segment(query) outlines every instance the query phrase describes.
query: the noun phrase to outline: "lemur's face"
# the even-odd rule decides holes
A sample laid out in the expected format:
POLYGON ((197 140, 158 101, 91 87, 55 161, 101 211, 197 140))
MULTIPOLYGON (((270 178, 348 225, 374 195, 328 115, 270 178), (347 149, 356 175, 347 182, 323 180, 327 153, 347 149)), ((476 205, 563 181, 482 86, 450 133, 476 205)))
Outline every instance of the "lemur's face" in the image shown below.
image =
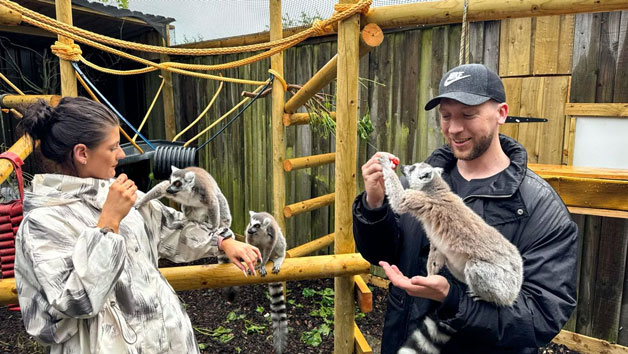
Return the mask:
POLYGON ((440 176, 442 172, 442 168, 435 168, 430 165, 426 163, 421 162, 410 165, 402 165, 402 171, 403 175, 407 178, 411 189, 419 190, 423 190, 427 186, 429 186, 436 176, 440 176))
POLYGON ((249 237, 263 236, 268 235, 267 229, 271 222, 271 220, 263 215, 264 214, 256 213, 253 211, 249 211, 250 217, 250 221, 246 229, 246 236, 249 237))
POLYGON ((170 178, 170 185, 165 192, 167 192, 166 197, 174 200, 180 203, 184 204, 192 198, 192 192, 195 182, 195 173, 184 169, 179 169, 172 165, 172 172, 170 178))

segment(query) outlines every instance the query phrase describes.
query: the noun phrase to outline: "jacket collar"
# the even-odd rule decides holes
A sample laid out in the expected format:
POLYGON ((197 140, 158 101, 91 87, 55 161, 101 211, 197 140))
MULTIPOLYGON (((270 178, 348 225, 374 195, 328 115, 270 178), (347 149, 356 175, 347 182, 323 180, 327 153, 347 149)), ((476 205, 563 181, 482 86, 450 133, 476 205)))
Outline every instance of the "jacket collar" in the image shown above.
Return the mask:
MULTIPOLYGON (((517 191, 523 180, 526 174, 527 166, 527 153, 524 147, 515 140, 505 135, 500 134, 499 136, 501 147, 510 160, 510 165, 494 180, 473 195, 492 196, 499 196, 506 197, 511 196, 517 191)), ((439 167, 443 168, 443 176, 445 180, 449 180, 449 176, 457 161, 448 145, 444 146, 434 151, 425 161, 435 167, 439 167)))
POLYGON ((114 179, 104 180, 92 178, 82 178, 58 174, 39 174, 34 176, 31 186, 31 190, 25 193, 24 211, 26 212, 39 207, 70 204, 79 201, 83 201, 93 206, 98 209, 101 209, 106 199, 109 188, 114 179))

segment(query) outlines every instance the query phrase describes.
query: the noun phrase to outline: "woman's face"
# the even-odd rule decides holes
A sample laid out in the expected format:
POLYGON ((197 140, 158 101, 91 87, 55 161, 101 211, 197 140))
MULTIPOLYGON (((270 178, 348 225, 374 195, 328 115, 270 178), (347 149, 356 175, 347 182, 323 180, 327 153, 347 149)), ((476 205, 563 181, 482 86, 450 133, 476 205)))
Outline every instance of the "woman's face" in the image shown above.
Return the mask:
POLYGON ((78 171, 78 176, 84 178, 88 178, 109 179, 115 177, 115 168, 120 160, 126 156, 120 146, 119 126, 110 126, 106 128, 105 139, 98 145, 92 149, 86 147, 85 158, 75 164, 78 171))

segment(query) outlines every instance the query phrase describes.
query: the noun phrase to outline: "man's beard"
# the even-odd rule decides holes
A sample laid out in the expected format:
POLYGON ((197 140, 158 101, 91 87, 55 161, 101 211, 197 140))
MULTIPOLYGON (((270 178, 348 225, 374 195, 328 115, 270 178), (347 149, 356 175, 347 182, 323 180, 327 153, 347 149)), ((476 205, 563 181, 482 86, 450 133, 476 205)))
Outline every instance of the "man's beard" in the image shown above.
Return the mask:
POLYGON ((455 157, 460 160, 469 161, 473 160, 479 157, 485 153, 489 148, 492 142, 495 133, 489 133, 489 135, 484 136, 480 138, 477 142, 473 144, 471 151, 467 154, 458 152, 449 144, 452 151, 455 157))

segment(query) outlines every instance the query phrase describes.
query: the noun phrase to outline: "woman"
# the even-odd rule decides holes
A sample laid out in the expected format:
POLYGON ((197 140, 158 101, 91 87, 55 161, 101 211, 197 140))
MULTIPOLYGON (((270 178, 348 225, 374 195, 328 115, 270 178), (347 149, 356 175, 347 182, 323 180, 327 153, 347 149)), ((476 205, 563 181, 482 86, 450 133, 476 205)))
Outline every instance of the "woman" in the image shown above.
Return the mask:
POLYGON ((65 97, 54 109, 42 101, 30 107, 22 122, 25 131, 34 141, 39 140, 42 154, 56 164, 58 174, 36 175, 32 183, 32 191, 26 194, 24 210, 25 215, 17 235, 15 272, 20 306, 27 332, 50 347, 50 353, 199 353, 190 321, 176 294, 158 270, 158 259, 163 257, 176 262, 186 262, 217 254, 222 250, 234 264, 244 271, 243 261, 250 270, 261 256, 258 249, 230 238, 231 233, 219 235, 207 225, 185 220, 184 215, 155 200, 139 209, 132 208, 137 197, 135 183, 122 174, 112 181, 118 161, 125 156, 120 146, 119 123, 116 117, 103 105, 82 97, 65 97))

